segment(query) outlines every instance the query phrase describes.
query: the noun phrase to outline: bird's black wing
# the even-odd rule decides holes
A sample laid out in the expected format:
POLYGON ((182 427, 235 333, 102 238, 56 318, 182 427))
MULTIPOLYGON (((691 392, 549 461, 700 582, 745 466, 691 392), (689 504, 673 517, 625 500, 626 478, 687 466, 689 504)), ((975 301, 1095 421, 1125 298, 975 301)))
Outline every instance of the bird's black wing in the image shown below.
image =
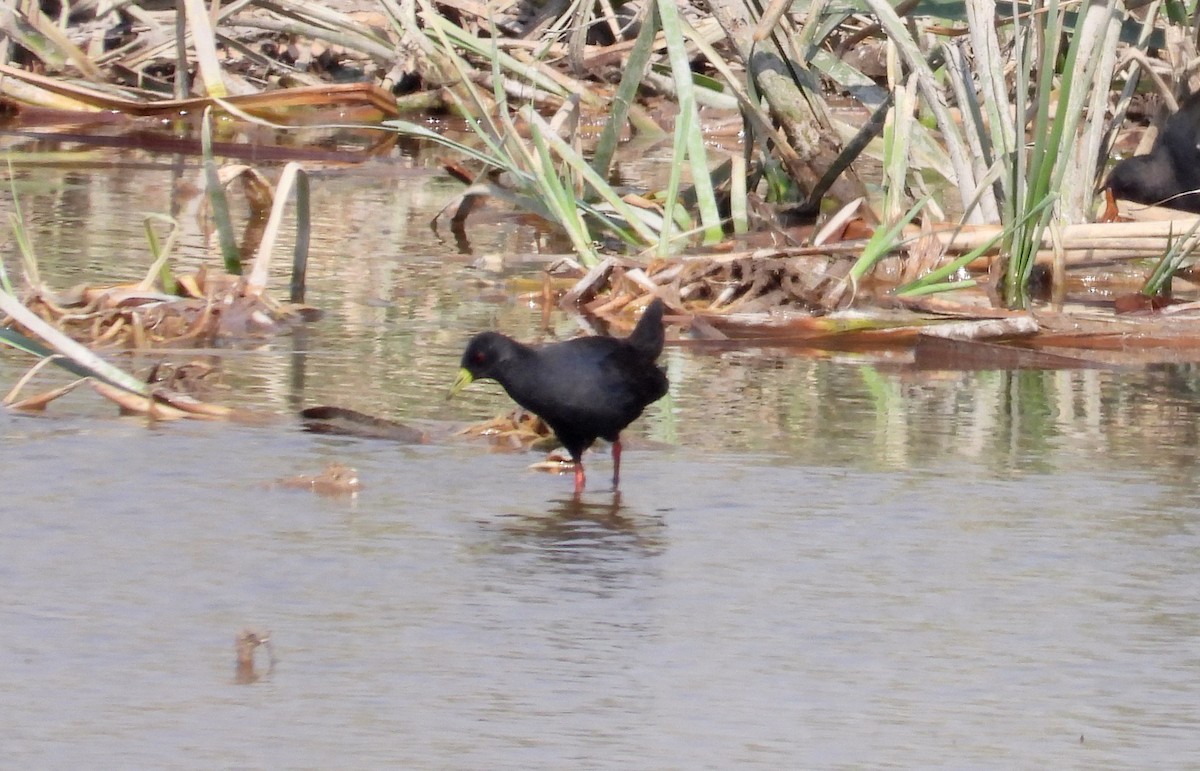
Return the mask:
POLYGON ((661 354, 664 344, 664 331, 662 322, 664 310, 664 305, 661 299, 655 298, 647 307, 631 333, 624 342, 639 354, 653 361, 661 354))
POLYGON ((1200 172, 1196 167, 1200 164, 1200 91, 1185 100, 1178 111, 1169 117, 1163 126, 1162 131, 1155 143, 1155 148, 1164 147, 1172 161, 1181 171, 1184 176, 1191 176, 1200 172))
POLYGON ((611 440, 626 426, 640 415, 645 406, 663 396, 667 389, 666 377, 653 361, 621 340, 604 337, 576 339, 541 349, 538 353, 539 364, 535 371, 537 384, 524 389, 530 397, 530 403, 524 405, 545 419, 568 446, 572 436, 586 447, 598 436, 611 440))

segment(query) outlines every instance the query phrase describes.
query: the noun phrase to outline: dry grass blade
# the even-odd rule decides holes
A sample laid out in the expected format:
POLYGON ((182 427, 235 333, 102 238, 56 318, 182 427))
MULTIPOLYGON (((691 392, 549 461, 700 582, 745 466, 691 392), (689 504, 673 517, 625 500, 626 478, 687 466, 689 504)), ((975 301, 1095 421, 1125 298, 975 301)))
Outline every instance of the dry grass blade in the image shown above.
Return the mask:
POLYGON ((0 64, 0 91, 16 100, 66 110, 89 112, 108 110, 141 117, 169 116, 176 117, 181 113, 200 112, 207 106, 221 105, 234 108, 229 113, 243 119, 246 114, 285 118, 289 111, 300 108, 346 107, 364 106, 387 118, 393 118, 399 115, 394 97, 375 85, 367 83, 333 84, 285 89, 256 94, 232 96, 222 99, 208 97, 146 101, 118 97, 97 89, 0 64), (35 92, 21 91, 18 84, 34 87, 35 92))
POLYGON ((157 401, 155 398, 137 394, 115 387, 101 381, 91 380, 90 384, 102 396, 117 404, 125 414, 144 415, 152 419, 162 421, 182 419, 188 417, 188 413, 157 401))
MULTIPOLYGON (((14 405, 18 395, 25 385, 42 370, 45 366, 61 362, 65 358, 55 354, 46 355, 32 367, 17 381, 1 402, 6 405, 14 405)), ((82 375, 79 382, 91 375, 85 371, 76 369, 75 374, 82 375)), ((26 347, 21 349, 38 354, 30 348, 26 347)))
POLYGON ((210 97, 221 98, 229 96, 218 57, 213 27, 203 0, 182 0, 191 34, 192 40, 205 93, 210 97))
POLYGON ((1001 318, 950 322, 922 328, 921 335, 961 340, 979 340, 1027 336, 1035 334, 1039 329, 1039 324, 1033 315, 1018 315, 1001 318))
MULTIPOLYGON (((1116 0, 1110 0, 1106 3, 1091 2, 1084 5, 1076 34, 1083 41, 1078 59, 1089 62, 1083 73, 1085 81, 1091 84, 1090 89, 1072 90, 1069 110, 1078 117, 1078 129, 1071 129, 1075 139, 1068 151, 1071 156, 1061 174, 1061 193, 1060 213, 1066 222, 1083 222, 1090 218, 1094 201, 1094 185, 1098 175, 1099 161, 1104 140, 1105 121, 1098 119, 1086 119, 1088 115, 1103 116, 1108 108, 1110 84, 1117 60, 1117 46, 1120 29, 1116 0)), ((1078 71, 1068 76, 1076 78, 1078 71)))
MULTIPOLYGON (((977 184, 968 152, 961 133, 948 108, 939 86, 937 77, 930 67, 916 42, 892 6, 882 0, 865 0, 915 76, 925 104, 933 114, 942 133, 944 142, 957 176, 957 183, 964 208, 969 205, 970 197, 977 184)), ((977 211, 968 213, 968 221, 979 222, 981 218, 977 211)))
POLYGON ((261 8, 274 11, 291 21, 271 23, 259 16, 240 18, 236 20, 237 25, 275 30, 319 40, 326 45, 338 45, 361 52, 382 64, 391 64, 396 56, 395 48, 388 40, 358 20, 321 3, 307 2, 293 2, 289 0, 259 0, 254 4, 261 8))
MULTIPOLYGON (((60 30, 58 26, 42 12, 37 4, 27 4, 23 12, 17 10, 12 3, 5 3, 0 9, 0 29, 13 38, 19 40, 28 45, 33 44, 21 34, 22 23, 28 24, 34 34, 41 37, 43 42, 49 44, 64 62, 68 62, 73 65, 88 79, 99 82, 104 81, 104 75, 92 60, 60 30)), ((43 49, 38 54, 44 60, 50 52, 43 49)))
MULTIPOLYGON (((521 82, 528 82, 538 89, 561 99, 570 97, 573 90, 560 83, 560 77, 549 75, 545 64, 536 61, 522 62, 497 48, 496 40, 481 40, 448 20, 425 0, 418 0, 423 10, 422 16, 427 26, 433 33, 430 37, 446 51, 451 50, 451 44, 473 54, 490 60, 502 71, 511 73, 521 82)), ((599 107, 604 101, 589 88, 582 88, 576 82, 574 92, 578 94, 584 103, 599 107)))
POLYGON ((147 385, 109 363, 87 348, 64 334, 37 315, 11 295, 0 291, 0 309, 28 330, 39 337, 50 346, 79 365, 116 388, 135 394, 145 394, 149 391, 147 385))
POLYGON ((5 405, 13 410, 29 412, 43 412, 51 402, 76 389, 80 384, 87 382, 85 378, 60 387, 18 401, 13 398, 14 393, 10 392, 9 396, 4 400, 5 405))
MULTIPOLYGON (((1173 242, 1200 222, 1200 218, 1188 217, 1163 221, 1066 225, 1060 228, 1062 247, 1069 252, 1086 252, 1090 250, 1124 251, 1129 259, 1163 254, 1173 242)), ((983 225, 934 231, 933 236, 943 243, 949 252, 958 253, 968 252, 996 238, 1003 228, 998 225, 983 225)), ((1053 245, 1048 234, 1044 234, 1040 244, 1043 249, 1050 249, 1053 245)))
MULTIPOLYGON (((307 258, 310 230, 308 177, 299 164, 293 162, 286 165, 274 192, 274 199, 271 212, 246 283, 245 291, 248 296, 259 297, 264 293, 268 279, 272 253, 284 220, 285 208, 294 187, 296 203, 296 228, 294 269, 296 273, 303 274, 307 258)), ((293 285, 293 297, 297 294, 293 285)))
POLYGON ((250 417, 247 413, 243 413, 228 407, 201 402, 185 395, 162 392, 157 392, 147 395, 134 394, 99 380, 89 380, 90 385, 101 395, 117 404, 125 414, 143 415, 153 420, 162 421, 184 419, 217 420, 228 420, 238 417, 250 417))

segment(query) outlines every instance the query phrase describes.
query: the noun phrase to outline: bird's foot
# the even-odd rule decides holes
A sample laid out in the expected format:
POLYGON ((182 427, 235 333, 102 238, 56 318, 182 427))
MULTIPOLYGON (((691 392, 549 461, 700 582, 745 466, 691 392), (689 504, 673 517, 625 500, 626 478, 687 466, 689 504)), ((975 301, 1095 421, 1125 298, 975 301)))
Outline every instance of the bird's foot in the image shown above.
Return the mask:
POLYGON ((586 482, 585 475, 581 461, 575 461, 574 488, 574 492, 575 496, 579 496, 583 492, 586 482))

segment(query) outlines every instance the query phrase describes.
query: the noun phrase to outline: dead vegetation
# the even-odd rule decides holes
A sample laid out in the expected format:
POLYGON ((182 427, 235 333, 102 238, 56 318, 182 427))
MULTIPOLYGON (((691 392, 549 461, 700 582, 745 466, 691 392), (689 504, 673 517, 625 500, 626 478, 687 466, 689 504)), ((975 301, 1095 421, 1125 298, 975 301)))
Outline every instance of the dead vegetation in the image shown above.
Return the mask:
POLYGON ((302 321, 314 311, 305 307, 276 302, 267 296, 246 292, 242 277, 201 269, 198 273, 176 277, 178 293, 171 295, 136 285, 102 287, 80 286, 63 293, 43 291, 32 294, 25 302, 33 312, 71 337, 96 349, 143 351, 158 348, 196 348, 242 344, 273 337, 302 321))
MULTIPOLYGON (((1107 294, 1115 310, 1154 315, 1193 295, 1187 268, 1198 218, 1174 213, 1164 222, 1092 222, 1099 210, 1094 191, 1143 79, 1168 99, 1186 90, 1197 47, 1186 26, 1157 6, 1135 12, 1098 4, 1071 21, 1055 1, 1017 19, 987 0, 967 0, 960 15, 935 19, 873 0, 836 10, 823 4, 671 3, 478 3, 406 0, 319 3, 245 0, 225 4, 82 1, 71 4, 20 2, 0 12, 0 100, 17 121, 89 121, 116 114, 136 125, 211 108, 236 125, 310 126, 328 123, 443 142, 464 156, 446 167, 465 183, 464 197, 448 210, 458 231, 481 201, 527 209, 555 223, 569 235, 578 254, 556 273, 573 283, 544 296, 609 317, 651 291, 691 318, 700 337, 737 337, 755 323, 775 337, 780 315, 800 337, 864 335, 1018 313, 1041 324, 1048 312, 1028 313, 1035 302, 1060 314, 1071 308, 1073 288, 1119 275, 1107 294), (607 183, 619 148, 628 138, 670 140, 675 152, 665 186, 620 192, 607 183), (458 143, 394 118, 412 111, 454 113, 475 132, 475 143, 458 143), (731 119, 744 144, 731 150, 704 141, 727 131, 731 119)), ((35 313, 76 339, 111 349, 225 344, 285 330, 303 314, 265 297, 260 269, 242 279, 223 236, 225 275, 211 270, 167 286, 111 287, 62 297, 46 291, 28 298, 35 313)), ((976 334, 1029 337, 1030 331, 981 323, 976 334)), ((1153 208, 1125 206, 1119 218, 1153 216, 1153 208)))
MULTIPOLYGON (((138 286, 80 287, 60 295, 47 289, 29 293, 22 303, 24 313, 10 307, 0 317, 0 330, 9 336, 4 341, 43 339, 58 349, 58 356, 75 363, 96 390, 119 405, 123 412, 144 415, 158 421, 187 417, 250 419, 248 415, 201 401, 212 393, 213 367, 200 361, 177 365, 163 359, 154 364, 133 390, 122 379, 95 379, 97 359, 81 360, 78 345, 92 351, 149 353, 157 349, 175 350, 237 345, 266 340, 302 321, 309 311, 301 306, 278 303, 262 295, 247 292, 242 278, 226 275, 208 276, 204 270, 195 275, 179 277, 180 294, 170 295, 138 286)), ((3 400, 12 409, 43 411, 55 399, 73 390, 74 386, 20 399, 18 395, 25 378, 3 400)))
POLYGON ((548 450, 558 446, 553 433, 541 418, 527 411, 519 409, 480 423, 471 425, 461 430, 460 434, 473 437, 486 438, 496 449, 512 451, 536 449, 548 450))
POLYGON ((228 408, 205 403, 181 388, 196 384, 195 369, 176 368, 161 359, 140 379, 100 357, 97 352, 140 352, 244 345, 268 339, 317 314, 315 309, 302 305, 309 228, 307 176, 296 164, 288 164, 275 188, 253 169, 239 165, 218 168, 213 157, 207 115, 201 140, 206 152, 204 173, 211 212, 219 238, 225 270, 203 268, 191 274, 176 274, 170 267, 173 246, 179 231, 177 222, 160 214, 146 217, 144 225, 152 263, 143 279, 135 284, 112 286, 81 286, 59 293, 43 282, 38 257, 21 220, 19 200, 10 219, 21 260, 22 291, 15 288, 6 268, 0 263, 0 341, 42 359, 3 400, 13 409, 40 410, 82 382, 89 382, 102 395, 117 403, 123 413, 141 414, 155 421, 188 417, 211 419, 257 419, 228 408), (295 199, 296 229, 289 302, 277 301, 266 292, 273 256, 287 202, 295 199), (50 361, 83 378, 73 384, 30 397, 19 398, 19 392, 34 373, 50 361), (246 190, 251 222, 240 246, 235 239, 225 187, 240 180, 246 190), (155 226, 165 222, 169 228, 164 239, 155 226), (247 270, 243 272, 242 254, 253 256, 247 270))
POLYGON ((356 469, 337 462, 330 462, 323 471, 317 474, 296 475, 279 479, 273 484, 281 488, 305 490, 324 497, 352 497, 362 489, 362 483, 356 469))
POLYGON ((507 414, 467 426, 457 433, 462 436, 486 440, 493 449, 503 452, 515 452, 534 451, 548 453, 544 459, 530 464, 529 469, 557 474, 572 473, 576 465, 560 444, 554 433, 539 416, 522 409, 516 409, 507 414))

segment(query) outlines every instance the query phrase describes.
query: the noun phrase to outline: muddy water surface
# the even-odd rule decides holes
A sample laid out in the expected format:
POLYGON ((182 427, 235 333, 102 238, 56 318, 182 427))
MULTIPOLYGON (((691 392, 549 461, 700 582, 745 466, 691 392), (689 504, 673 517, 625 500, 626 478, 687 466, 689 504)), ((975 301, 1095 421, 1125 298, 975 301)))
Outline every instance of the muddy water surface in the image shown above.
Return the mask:
MULTIPOLYGON (((0 741, 7 763, 29 767, 296 768, 545 768, 1180 767, 1200 754, 1200 498, 1195 491, 1200 378, 1187 366, 1120 372, 916 373, 864 358, 808 358, 773 350, 708 351, 677 343, 664 356, 673 388, 631 431, 620 496, 607 490, 608 457, 592 457, 589 492, 573 502, 570 479, 526 470, 539 455, 504 453, 447 435, 454 422, 494 416, 509 404, 497 387, 475 386, 453 403, 443 399, 469 333, 496 325, 527 339, 569 336, 580 322, 520 304, 504 281, 536 267, 472 268, 478 256, 561 251, 564 246, 526 222, 494 215, 473 227, 472 254, 430 232, 427 220, 457 188, 416 161, 326 172, 313 182, 318 221, 309 297, 326 318, 256 350, 223 353, 224 402, 278 416, 265 426, 185 423, 147 427, 81 390, 35 418, 0 412, 0 616, 0 741), (423 424, 440 440, 420 446, 306 434, 290 416, 299 407, 327 403, 423 424), (366 488, 355 498, 324 498, 264 484, 335 460, 357 468, 366 488), (233 636, 245 626, 272 632, 276 668, 253 685, 234 684, 233 636)), ((137 167, 26 171, 22 199, 49 280, 56 284, 136 278, 148 263, 137 212, 160 211, 196 169, 188 160, 138 157, 137 167)), ((204 261, 205 239, 193 221, 181 246, 184 264, 204 261)), ((14 352, 0 352, 0 384, 7 390, 28 364, 14 352)))

